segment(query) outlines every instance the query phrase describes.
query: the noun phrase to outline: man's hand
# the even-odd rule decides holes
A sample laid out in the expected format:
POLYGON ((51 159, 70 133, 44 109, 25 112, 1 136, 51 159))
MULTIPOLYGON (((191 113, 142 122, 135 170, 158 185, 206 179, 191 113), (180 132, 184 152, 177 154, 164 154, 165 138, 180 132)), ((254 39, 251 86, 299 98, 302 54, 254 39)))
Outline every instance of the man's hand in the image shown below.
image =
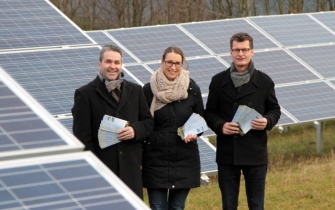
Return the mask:
POLYGON ((239 134, 239 127, 237 123, 230 122, 226 122, 224 125, 222 130, 223 134, 228 135, 239 134))
POLYGON ((253 120, 251 124, 252 128, 252 129, 257 130, 264 130, 267 125, 267 119, 265 118, 257 119, 257 118, 253 120))
POLYGON ((128 127, 122 128, 123 129, 119 130, 118 135, 118 139, 121 140, 129 140, 134 138, 135 137, 135 133, 134 129, 130 126, 126 126, 128 127))

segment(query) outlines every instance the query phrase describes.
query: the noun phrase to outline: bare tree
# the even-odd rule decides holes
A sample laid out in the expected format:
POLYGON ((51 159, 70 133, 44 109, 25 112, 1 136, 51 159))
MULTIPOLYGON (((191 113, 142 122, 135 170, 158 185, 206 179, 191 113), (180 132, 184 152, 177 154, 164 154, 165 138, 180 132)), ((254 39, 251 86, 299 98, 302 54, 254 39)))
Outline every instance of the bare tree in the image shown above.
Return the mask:
POLYGON ((210 0, 180 0, 176 1, 172 0, 49 0, 81 28, 85 30, 105 29, 142 26, 151 25, 178 23, 240 17, 256 15, 262 15, 279 14, 334 10, 335 4, 335 0, 311 0, 307 1, 299 0, 210 0))
POLYGON ((302 13, 303 10, 302 9, 304 4, 304 0, 289 0, 288 13, 288 14, 297 13, 302 13))
POLYGON ((80 8, 82 1, 83 0, 50 0, 51 4, 52 3, 68 17, 73 20, 76 16, 79 8, 80 8))

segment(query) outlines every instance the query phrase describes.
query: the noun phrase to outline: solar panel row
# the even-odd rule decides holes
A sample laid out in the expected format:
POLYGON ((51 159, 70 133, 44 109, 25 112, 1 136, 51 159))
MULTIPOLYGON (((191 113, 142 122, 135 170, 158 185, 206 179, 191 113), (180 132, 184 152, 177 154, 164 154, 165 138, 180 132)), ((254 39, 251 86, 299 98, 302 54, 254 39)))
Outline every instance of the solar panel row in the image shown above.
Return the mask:
POLYGON ((131 191, 105 166, 90 152, 80 152, 80 153, 49 155, 47 158, 43 157, 27 158, 22 160, 3 161, 0 165, 0 209, 88 209, 92 210, 97 209, 101 210, 120 209, 141 209, 145 210, 149 208, 131 191))
MULTIPOLYGON (((212 75, 229 67, 231 60, 229 53, 229 41, 231 34, 244 30, 254 37, 255 54, 253 58, 257 68, 269 74, 275 81, 278 98, 283 110, 279 125, 285 125, 316 120, 334 118, 335 80, 334 72, 335 60, 335 28, 334 24, 335 12, 239 18, 235 19, 109 30, 83 32, 48 1, 44 0, 1 0, 0 15, 0 65, 4 70, 0 76, 0 138, 2 142, 0 159, 7 159, 82 150, 82 145, 75 139, 64 134, 64 130, 37 106, 30 102, 28 94, 24 91, 18 91, 20 85, 53 115, 68 115, 72 106, 74 90, 93 79, 97 73, 98 54, 101 44, 118 44, 124 51, 124 70, 127 79, 142 85, 149 81, 151 75, 159 66, 162 53, 167 46, 176 45, 182 48, 187 58, 191 76, 201 87, 205 104, 208 91, 208 86, 212 75), (10 75, 16 82, 11 81, 10 75)), ((115 204, 117 208, 134 208, 134 203, 126 197, 122 187, 113 186, 118 180, 110 181, 108 177, 104 177, 104 169, 96 169, 96 160, 76 152, 74 160, 69 155, 60 161, 51 158, 35 164, 29 158, 23 165, 16 163, 9 166, 3 162, 0 167, 0 195, 0 208, 14 208, 27 207, 44 209, 57 208, 102 208, 115 204), (98 184, 103 182, 106 188, 100 190, 113 197, 98 194, 95 198, 91 196, 90 186, 86 185, 92 179, 96 179, 98 184), (84 170, 83 177, 63 177, 57 175, 71 173, 71 167, 84 170), (22 180, 22 173, 34 174, 42 183, 33 179, 22 180), (40 189, 47 189, 48 195, 42 195, 40 189), (29 194, 27 189, 34 189, 34 193, 29 194)), ((211 174, 216 171, 214 148, 204 139, 198 138, 203 173, 211 174)), ((59 120, 70 130, 72 126, 72 118, 59 120)), ((213 135, 212 131, 208 131, 205 135, 213 135)), ((143 201, 136 204, 142 206, 143 201)))
POLYGON ((0 68, 0 142, 0 160, 19 158, 40 155, 47 153, 63 153, 81 151, 84 147, 72 134, 65 129, 46 111, 38 103, 34 103, 34 99, 16 83, 0 68))

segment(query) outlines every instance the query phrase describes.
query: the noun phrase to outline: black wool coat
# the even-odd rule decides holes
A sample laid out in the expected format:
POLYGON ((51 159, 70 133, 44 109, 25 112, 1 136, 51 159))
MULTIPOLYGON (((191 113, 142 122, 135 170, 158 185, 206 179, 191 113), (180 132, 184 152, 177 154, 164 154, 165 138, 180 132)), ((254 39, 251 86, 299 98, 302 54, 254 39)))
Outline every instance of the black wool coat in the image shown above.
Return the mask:
POLYGON ((126 184, 141 198, 143 197, 141 170, 142 156, 142 146, 143 140, 149 136, 153 132, 154 123, 141 86, 124 80, 121 87, 121 96, 119 104, 114 100, 103 82, 97 76, 94 80, 86 85, 81 87, 75 91, 74 100, 74 105, 72 109, 73 119, 73 133, 86 146, 85 150, 90 150, 126 184), (132 140, 122 141, 115 145, 101 149, 98 142, 98 130, 102 119, 105 114, 129 121, 135 132, 135 136, 132 140))
MULTIPOLYGON (((185 188, 192 188, 200 186, 200 159, 197 141, 186 143, 177 135, 177 129, 185 124, 188 119, 193 113, 197 113, 203 117, 204 107, 201 92, 199 87, 195 82, 191 80, 188 90, 188 97, 183 100, 173 102, 166 105, 162 108, 154 112, 154 116, 155 126, 153 134, 144 142, 143 161, 143 187, 152 188, 178 189, 185 188)), ((143 88, 146 97, 149 105, 151 105, 153 96, 149 82, 143 88)))
POLYGON ((217 141, 216 162, 220 164, 247 165, 254 165, 267 164, 268 160, 267 145, 267 134, 266 130, 272 129, 279 120, 281 113, 279 104, 275 94, 274 83, 270 77, 264 73, 255 69, 248 83, 245 84, 239 92, 235 88, 230 76, 230 69, 219 73, 213 76, 209 88, 209 93, 205 111, 205 117, 207 124, 217 135, 217 141), (222 131, 224 123, 231 122, 236 111, 240 105, 246 105, 254 109, 267 119, 268 123, 264 130, 251 130, 243 136, 237 135, 224 135, 222 131))

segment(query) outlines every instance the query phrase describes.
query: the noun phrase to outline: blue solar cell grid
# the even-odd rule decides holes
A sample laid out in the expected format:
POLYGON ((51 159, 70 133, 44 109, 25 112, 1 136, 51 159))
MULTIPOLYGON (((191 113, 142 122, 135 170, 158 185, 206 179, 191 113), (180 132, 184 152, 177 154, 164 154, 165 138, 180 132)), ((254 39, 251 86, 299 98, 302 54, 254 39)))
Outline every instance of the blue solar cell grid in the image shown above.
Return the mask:
MULTIPOLYGON (((59 134, 55 129, 49 125, 24 102, 16 95, 0 80, 0 155, 0 159, 5 159, 16 158, 26 156, 34 156, 45 152, 62 153, 66 151, 79 151, 83 149, 83 146, 81 146, 75 141, 72 142, 73 139, 63 139, 59 134)), ((40 110, 41 114, 42 110, 40 110)))
MULTIPOLYGON (((118 44, 117 44, 111 39, 102 31, 87 31, 86 34, 87 34, 95 40, 101 47, 106 44, 110 44, 118 46, 118 44)), ((123 49, 122 53, 123 57, 123 63, 133 63, 138 62, 125 51, 123 49)), ((119 47, 121 47, 120 45, 119 47)))
POLYGON ((0 209, 58 209, 83 209, 92 210, 97 209, 101 210, 120 209, 149 209, 140 199, 129 194, 130 190, 120 185, 121 181, 114 176, 110 176, 111 172, 103 168, 98 168, 99 164, 96 159, 89 159, 82 154, 83 158, 75 158, 67 157, 67 160, 60 160, 55 162, 52 156, 46 157, 42 163, 35 163, 34 159, 29 163, 22 166, 11 166, 6 168, 0 167, 0 209))
POLYGON ((291 86, 287 86, 281 87, 276 88, 276 94, 278 98, 280 105, 301 122, 306 122, 316 120, 329 119, 335 117, 335 111, 334 107, 335 101, 335 92, 333 88, 328 85, 324 82, 316 82, 314 83, 309 83, 291 86))
POLYGON ((178 46, 183 50, 184 54, 188 56, 192 56, 209 55, 209 52, 207 51, 182 31, 175 25, 165 25, 167 26, 148 27, 124 29, 111 30, 107 30, 107 32, 120 42, 124 46, 143 62, 154 61, 160 61, 162 57, 164 51, 167 47, 172 46, 178 46))
POLYGON ((206 140, 199 137, 197 140, 198 145, 200 154, 201 166, 201 173, 211 175, 212 173, 216 173, 217 169, 217 165, 215 160, 216 158, 215 148, 211 145, 210 146, 211 143, 206 140))
POLYGON ((65 128, 72 133, 73 118, 67 118, 63 119, 58 119, 58 120, 65 128))
POLYGON ((335 18, 335 12, 325 12, 323 13, 315 13, 311 14, 312 16, 316 18, 325 25, 333 31, 334 34, 335 32, 335 26, 334 22, 335 18))
POLYGON ((0 63, 3 69, 22 86, 29 93, 49 111, 53 115, 69 113, 73 105, 73 98, 74 90, 94 79, 98 72, 98 65, 99 47, 89 47, 91 48, 69 49, 29 52, 0 54, 0 63))
POLYGON ((43 148, 56 146, 67 145, 65 141, 63 140, 44 122, 20 99, 6 86, 0 81, 0 150, 1 152, 22 150, 38 148, 43 148))
POLYGON ((204 58, 188 60, 189 66, 190 66, 189 70, 191 79, 194 79, 199 86, 202 94, 208 94, 209 90, 209 85, 212 77, 216 74, 228 68, 216 58, 214 57, 210 57, 208 58, 204 58))
POLYGON ((318 46, 301 48, 289 49, 302 60, 323 76, 323 77, 328 78, 335 77, 335 68, 334 70, 335 64, 335 45, 327 45, 323 46, 318 46))
POLYGON ((44 47, 70 45, 91 44, 94 43, 84 35, 81 30, 76 27, 66 19, 46 1, 27 0, 23 1, 2 0, 0 10, 0 50, 25 48, 44 47))
POLYGON ((332 34, 318 23, 305 14, 297 14, 293 15, 280 15, 276 16, 256 17, 250 17, 248 18, 256 24, 261 28, 267 33, 273 37, 280 43, 284 46, 292 46, 310 44, 324 43, 335 42, 335 36, 332 34))
POLYGON ((293 124, 297 123, 297 122, 293 120, 287 115, 282 110, 280 118, 276 126, 287 125, 293 124))
POLYGON ((254 47, 258 49, 268 48, 272 48, 279 47, 267 38, 251 25, 244 19, 237 19, 233 20, 225 20, 205 22, 192 23, 180 24, 184 28, 203 43, 215 53, 217 54, 228 53, 230 52, 230 43, 229 43, 231 36, 235 33, 242 31, 247 31, 252 37, 258 37, 254 41, 254 47))
POLYGON ((150 77, 151 79, 152 72, 148 70, 142 65, 136 65, 132 66, 127 66, 123 67, 125 68, 131 73, 138 79, 140 80, 140 81, 143 85, 148 82, 150 82, 150 77))

